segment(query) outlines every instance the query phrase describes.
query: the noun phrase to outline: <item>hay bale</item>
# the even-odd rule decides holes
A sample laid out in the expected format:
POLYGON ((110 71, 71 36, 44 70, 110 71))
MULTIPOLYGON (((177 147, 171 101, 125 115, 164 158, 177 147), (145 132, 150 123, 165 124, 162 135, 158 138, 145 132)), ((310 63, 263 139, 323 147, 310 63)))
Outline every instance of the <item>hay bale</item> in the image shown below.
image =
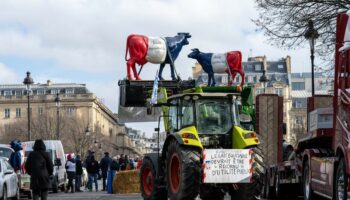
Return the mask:
POLYGON ((121 171, 116 174, 113 179, 113 192, 117 194, 123 194, 136 193, 140 193, 140 180, 139 182, 140 171, 138 170, 127 170, 125 171, 121 171))

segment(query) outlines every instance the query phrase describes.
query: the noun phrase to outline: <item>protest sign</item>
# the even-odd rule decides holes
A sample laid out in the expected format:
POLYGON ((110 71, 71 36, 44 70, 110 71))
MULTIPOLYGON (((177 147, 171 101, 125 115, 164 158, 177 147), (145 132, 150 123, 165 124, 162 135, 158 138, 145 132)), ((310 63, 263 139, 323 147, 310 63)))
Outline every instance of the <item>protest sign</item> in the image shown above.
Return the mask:
POLYGON ((204 172, 203 176, 204 183, 250 183, 252 175, 252 161, 251 157, 252 151, 248 149, 207 149, 203 151, 204 172))

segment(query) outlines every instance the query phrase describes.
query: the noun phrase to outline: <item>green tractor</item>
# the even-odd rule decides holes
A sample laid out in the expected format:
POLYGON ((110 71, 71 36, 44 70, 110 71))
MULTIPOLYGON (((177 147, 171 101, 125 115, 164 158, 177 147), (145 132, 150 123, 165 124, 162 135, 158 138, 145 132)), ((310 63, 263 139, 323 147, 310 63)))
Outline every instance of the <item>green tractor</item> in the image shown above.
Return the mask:
MULTIPOLYGON (((249 85, 242 88, 239 86, 235 87, 196 87, 192 89, 187 89, 182 91, 177 94, 168 95, 165 88, 158 89, 158 102, 155 106, 160 106, 163 112, 158 121, 158 127, 162 117, 167 135, 167 136, 162 148, 160 149, 158 140, 158 153, 145 154, 140 173, 140 180, 142 196, 146 200, 163 200, 167 199, 176 200, 190 200, 194 199, 199 195, 202 200, 222 200, 227 192, 233 200, 254 200, 259 199, 263 189, 263 179, 265 171, 264 166, 264 156, 259 148, 260 141, 254 131, 255 121, 255 112, 252 100, 252 89, 249 85), (205 183, 204 161, 203 150, 215 150, 226 149, 230 149, 247 150, 251 152, 251 175, 249 183, 218 181, 214 183, 205 183)), ((155 129, 159 132, 159 127, 155 129)))

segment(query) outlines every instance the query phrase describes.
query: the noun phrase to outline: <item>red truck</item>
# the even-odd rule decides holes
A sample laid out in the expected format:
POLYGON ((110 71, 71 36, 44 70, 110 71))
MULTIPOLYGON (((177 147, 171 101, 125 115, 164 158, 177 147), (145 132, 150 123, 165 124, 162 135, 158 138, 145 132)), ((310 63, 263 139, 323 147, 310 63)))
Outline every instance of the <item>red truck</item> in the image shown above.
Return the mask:
POLYGON ((283 143, 283 131, 281 125, 281 119, 277 116, 281 116, 279 105, 282 97, 263 95, 257 96, 257 130, 261 135, 266 144, 264 147, 267 163, 264 192, 264 196, 269 198, 276 197, 279 199, 283 196, 293 198, 300 195, 304 196, 304 200, 320 199, 320 196, 330 199, 341 200, 350 199, 350 185, 349 183, 350 167, 350 63, 350 12, 346 13, 342 13, 337 16, 336 37, 335 65, 334 70, 334 96, 315 96, 308 98, 308 130, 304 137, 298 141, 296 147, 290 152, 291 146, 283 143), (267 120, 265 114, 273 118, 273 115, 266 114, 263 109, 259 108, 259 102, 264 102, 260 107, 264 106, 269 109, 276 112, 275 117, 269 124, 265 122, 267 120), (273 106, 265 106, 266 101, 276 104, 274 111, 273 106), (272 131, 267 131, 270 127, 272 131))

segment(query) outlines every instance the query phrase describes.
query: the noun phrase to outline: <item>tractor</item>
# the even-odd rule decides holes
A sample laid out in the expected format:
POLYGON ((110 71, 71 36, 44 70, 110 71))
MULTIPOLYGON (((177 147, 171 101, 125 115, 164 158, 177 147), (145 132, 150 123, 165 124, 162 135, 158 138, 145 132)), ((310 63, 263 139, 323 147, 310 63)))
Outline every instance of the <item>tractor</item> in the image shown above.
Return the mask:
POLYGON ((199 195, 202 200, 209 200, 213 199, 220 200, 228 193, 232 200, 255 200, 260 198, 265 170, 264 164, 264 155, 259 147, 260 141, 254 129, 255 125, 255 112, 252 99, 253 98, 251 86, 228 86, 206 87, 197 86, 193 88, 183 90, 175 94, 169 94, 166 88, 159 87, 158 92, 158 101, 152 107, 161 107, 162 113, 158 121, 158 128, 154 129, 159 132, 162 119, 167 136, 162 148, 159 148, 159 136, 158 140, 158 152, 145 155, 143 161, 140 172, 140 186, 143 198, 147 200, 193 200, 199 195), (251 154, 251 176, 249 182, 224 182, 206 183, 204 174, 205 160, 203 152, 213 149, 228 149, 249 150, 251 154))

